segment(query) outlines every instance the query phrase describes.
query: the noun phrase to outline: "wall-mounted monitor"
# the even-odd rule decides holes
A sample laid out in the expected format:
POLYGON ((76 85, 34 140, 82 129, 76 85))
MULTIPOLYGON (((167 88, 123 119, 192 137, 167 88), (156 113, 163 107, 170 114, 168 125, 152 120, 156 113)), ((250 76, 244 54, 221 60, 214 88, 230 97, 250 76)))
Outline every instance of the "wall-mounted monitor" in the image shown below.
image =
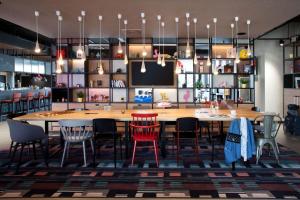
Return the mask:
POLYGON ((131 85, 134 86, 174 86, 174 66, 175 62, 173 61, 166 61, 166 65, 167 66, 163 67, 162 66, 157 64, 156 61, 145 61, 146 71, 145 73, 141 73, 141 67, 142 61, 132 61, 131 64, 131 85))

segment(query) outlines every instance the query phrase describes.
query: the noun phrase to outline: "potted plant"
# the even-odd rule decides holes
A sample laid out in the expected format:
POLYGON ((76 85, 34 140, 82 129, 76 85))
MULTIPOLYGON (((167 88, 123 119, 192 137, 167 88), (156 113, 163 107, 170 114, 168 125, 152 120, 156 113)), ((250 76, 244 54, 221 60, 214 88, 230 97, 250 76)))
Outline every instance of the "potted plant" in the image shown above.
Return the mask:
POLYGON ((241 78, 240 80, 241 88, 246 88, 248 83, 249 83, 249 80, 246 78, 241 78))
POLYGON ((83 102, 84 95, 85 94, 81 91, 77 93, 77 102, 83 102))
POLYGON ((195 88, 199 90, 199 89, 203 88, 203 84, 201 80, 197 80, 199 81, 195 82, 195 88))

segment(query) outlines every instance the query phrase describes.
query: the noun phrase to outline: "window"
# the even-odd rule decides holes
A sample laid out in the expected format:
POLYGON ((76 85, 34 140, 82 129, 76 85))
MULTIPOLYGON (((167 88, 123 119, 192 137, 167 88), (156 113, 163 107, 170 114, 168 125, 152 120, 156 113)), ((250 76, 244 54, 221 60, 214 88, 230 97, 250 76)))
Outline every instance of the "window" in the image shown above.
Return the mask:
POLYGON ((39 62, 38 73, 43 74, 45 74, 45 63, 43 62, 39 62))
POLYGON ((18 72, 23 72, 24 69, 23 68, 24 66, 23 59, 19 58, 15 58, 15 71, 18 72))
POLYGON ((27 59, 24 59, 24 72, 32 73, 31 72, 31 60, 27 59))
POLYGON ((35 60, 33 60, 31 61, 32 67, 32 68, 31 72, 34 73, 39 73, 39 62, 35 60))

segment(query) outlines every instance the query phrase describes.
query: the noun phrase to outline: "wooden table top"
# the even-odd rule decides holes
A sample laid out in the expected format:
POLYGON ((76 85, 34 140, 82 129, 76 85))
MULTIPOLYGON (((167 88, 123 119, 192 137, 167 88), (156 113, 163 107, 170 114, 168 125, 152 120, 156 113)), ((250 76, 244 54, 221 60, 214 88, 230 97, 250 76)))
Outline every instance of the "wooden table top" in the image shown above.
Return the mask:
POLYGON ((236 117, 230 117, 230 110, 212 110, 208 108, 202 108, 200 109, 167 109, 133 110, 127 110, 123 113, 119 110, 94 110, 72 111, 46 111, 31 113, 18 117, 14 118, 15 120, 34 121, 55 121, 67 119, 78 120, 92 120, 96 118, 112 118, 119 121, 132 121, 131 113, 158 113, 157 121, 176 121, 177 118, 184 117, 195 117, 203 121, 230 121, 235 118, 245 117, 252 120, 263 113, 253 111, 246 109, 237 109, 236 112, 237 113, 236 117))

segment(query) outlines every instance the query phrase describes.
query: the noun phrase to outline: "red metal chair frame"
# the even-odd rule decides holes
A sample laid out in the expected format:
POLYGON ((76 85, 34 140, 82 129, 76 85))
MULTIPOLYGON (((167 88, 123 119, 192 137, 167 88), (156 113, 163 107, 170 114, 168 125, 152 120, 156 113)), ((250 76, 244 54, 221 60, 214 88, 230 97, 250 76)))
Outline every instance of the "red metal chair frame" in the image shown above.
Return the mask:
POLYGON ((159 166, 158 151, 158 146, 159 132, 160 124, 156 121, 158 114, 156 113, 134 113, 132 114, 133 120, 130 124, 131 134, 132 132, 132 138, 134 143, 134 147, 132 157, 132 162, 131 164, 133 165, 135 158, 135 154, 136 150, 137 142, 152 142, 154 147, 156 164, 157 164, 157 168, 159 166))

